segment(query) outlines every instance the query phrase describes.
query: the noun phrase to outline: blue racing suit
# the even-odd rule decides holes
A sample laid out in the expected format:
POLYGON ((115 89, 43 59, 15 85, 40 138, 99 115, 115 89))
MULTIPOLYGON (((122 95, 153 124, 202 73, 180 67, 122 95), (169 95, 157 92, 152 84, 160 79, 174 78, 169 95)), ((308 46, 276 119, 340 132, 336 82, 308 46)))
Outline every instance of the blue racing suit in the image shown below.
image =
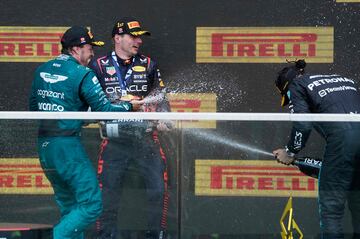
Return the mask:
MULTIPOLYGON (((131 162, 135 162, 138 170, 145 182, 148 204, 148 229, 146 238, 153 239, 165 238, 165 233, 167 221, 168 202, 166 157, 160 145, 156 128, 156 122, 137 120, 119 120, 105 123, 103 133, 105 137, 100 148, 98 171, 99 179, 103 194, 104 212, 100 217, 98 225, 98 238, 117 238, 117 213, 119 204, 124 203, 119 199, 124 176, 131 162)), ((113 102, 121 102, 121 97, 131 95, 145 100, 145 111, 170 111, 165 92, 165 87, 155 62, 150 58, 139 54, 127 60, 123 60, 117 57, 114 51, 93 61, 88 65, 95 71, 103 89, 108 97, 113 102)), ((127 238, 123 234, 121 238, 127 238)))

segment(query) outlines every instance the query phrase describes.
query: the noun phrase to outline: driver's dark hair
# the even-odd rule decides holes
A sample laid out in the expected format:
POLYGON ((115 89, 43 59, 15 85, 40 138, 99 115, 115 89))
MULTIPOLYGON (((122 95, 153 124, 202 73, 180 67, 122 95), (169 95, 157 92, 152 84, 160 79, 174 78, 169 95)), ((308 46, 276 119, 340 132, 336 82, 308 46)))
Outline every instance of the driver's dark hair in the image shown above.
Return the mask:
POLYGON ((299 59, 301 60, 289 61, 287 59, 287 63, 289 63, 293 65, 285 67, 280 71, 278 72, 278 76, 275 83, 278 89, 279 89, 281 93, 285 93, 287 90, 289 84, 291 83, 293 79, 300 75, 306 74, 305 73, 305 71, 306 63, 304 59, 299 59))
POLYGON ((300 60, 290 61, 286 61, 289 63, 294 63, 293 67, 292 65, 293 71, 294 69, 297 73, 297 75, 301 75, 305 74, 305 70, 304 70, 306 66, 306 63, 304 59, 298 59, 300 60))
POLYGON ((64 54, 69 55, 70 53, 70 49, 68 48, 64 48, 64 46, 61 50, 61 53, 64 54))
POLYGON ((289 80, 291 80, 295 77, 299 75, 303 75, 305 72, 306 63, 304 59, 299 59, 301 60, 289 61, 287 59, 287 63, 293 64, 290 66, 288 66, 284 68, 278 73, 280 77, 281 76, 285 77, 289 80))

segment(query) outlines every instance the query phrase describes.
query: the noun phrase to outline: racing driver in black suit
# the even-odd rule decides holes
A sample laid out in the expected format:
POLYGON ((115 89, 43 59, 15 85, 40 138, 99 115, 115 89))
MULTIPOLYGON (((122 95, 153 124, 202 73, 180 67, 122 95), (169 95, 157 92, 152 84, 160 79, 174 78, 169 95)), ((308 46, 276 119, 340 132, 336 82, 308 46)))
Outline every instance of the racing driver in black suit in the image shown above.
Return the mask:
MULTIPOLYGON (((167 183, 168 179, 165 155, 159 143, 158 131, 167 131, 173 126, 167 122, 159 121, 124 120, 102 122, 102 133, 103 139, 100 149, 98 165, 98 175, 103 194, 104 211, 97 224, 98 238, 118 238, 117 221, 117 213, 120 201, 120 191, 125 173, 130 163, 135 161, 137 168, 144 180, 147 194, 148 228, 145 234, 147 239, 156 239, 165 238, 167 221, 168 201, 167 183)), ((139 21, 132 18, 127 17, 118 21, 113 28, 112 34, 115 50, 104 56, 99 57, 91 62, 89 66, 94 70, 106 94, 113 103, 131 100, 144 103, 143 111, 150 112, 163 112, 170 111, 169 103, 166 98, 165 87, 156 64, 150 57, 139 54, 139 49, 142 43, 141 35, 150 35, 150 32, 142 30, 139 21)), ((126 238, 126 235, 122 234, 122 238, 126 238)))
MULTIPOLYGON (((359 122, 294 122, 289 141, 285 147, 273 151, 274 155, 280 163, 289 165, 294 160, 294 156, 303 148, 310 134, 312 127, 327 141, 319 177, 319 204, 321 239, 344 239, 344 233, 342 223, 345 205, 347 201, 352 215, 353 232, 353 238, 360 238, 360 131, 359 122)), ((278 74, 276 85, 282 96, 282 106, 289 104, 290 113, 334 113, 355 114, 360 112, 360 95, 358 87, 354 80, 337 74, 308 75, 304 71, 306 64, 304 60, 297 60, 294 65, 283 68, 278 74)))

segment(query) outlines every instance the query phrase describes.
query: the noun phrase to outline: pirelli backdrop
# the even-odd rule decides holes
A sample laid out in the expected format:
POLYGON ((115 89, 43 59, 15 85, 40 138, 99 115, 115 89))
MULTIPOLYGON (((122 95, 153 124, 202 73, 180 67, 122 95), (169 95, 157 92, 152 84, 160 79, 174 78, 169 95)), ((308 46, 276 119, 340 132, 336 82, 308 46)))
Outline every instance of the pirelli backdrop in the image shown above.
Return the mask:
MULTIPOLYGON (((240 0, 203 0, 101 1, 28 1, 0 1, 0 111, 21 111, 26 110, 33 73, 38 65, 60 54, 59 41, 64 30, 73 25, 82 25, 91 28, 96 38, 106 42, 106 46, 96 50, 97 54, 104 54, 112 48, 111 29, 116 20, 124 16, 133 16, 139 19, 145 29, 151 31, 151 36, 143 38, 142 52, 157 61, 168 89, 172 110, 178 112, 288 112, 280 107, 280 98, 274 86, 275 75, 284 65, 287 60, 304 59, 309 63, 306 70, 315 73, 341 73, 359 81, 360 56, 360 0, 327 0, 303 1, 275 0, 271 1, 255 0, 250 1, 240 0)), ((293 196, 293 204, 296 221, 306 238, 316 238, 319 230, 316 200, 317 194, 317 181, 300 173, 296 168, 280 166, 266 153, 286 143, 290 124, 277 122, 211 122, 188 121, 176 124, 177 130, 160 136, 169 159, 170 185, 169 233, 176 238, 280 238, 280 218, 289 196, 293 196)), ((36 149, 36 122, 27 120, 0 120, 0 222, 43 223, 56 223, 59 213, 53 199, 53 192, 38 163, 36 149)), ((143 181, 129 173, 123 193, 124 201, 120 208, 119 228, 130 231, 144 230, 145 226, 143 204, 146 204, 143 181)), ((99 141, 97 124, 84 128, 84 142, 95 167, 99 141)), ((317 134, 313 133, 304 155, 321 157, 323 143, 317 134)), ((346 216, 346 230, 350 231, 347 211, 346 216)))

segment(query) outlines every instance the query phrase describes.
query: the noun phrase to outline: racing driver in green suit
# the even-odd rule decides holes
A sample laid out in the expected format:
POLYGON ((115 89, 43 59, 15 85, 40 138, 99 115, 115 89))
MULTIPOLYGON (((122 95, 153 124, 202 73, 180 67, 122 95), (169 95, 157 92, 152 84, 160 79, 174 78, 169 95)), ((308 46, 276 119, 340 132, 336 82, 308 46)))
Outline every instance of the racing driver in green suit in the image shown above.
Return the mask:
MULTIPOLYGON (((101 193, 95 171, 80 141, 81 128, 84 122, 80 120, 40 120, 38 140, 38 150, 41 165, 54 190, 56 201, 60 209, 61 215, 60 221, 54 228, 53 233, 54 239, 84 239, 84 231, 88 225, 94 222, 102 211, 102 204, 101 193)), ((90 106, 92 111, 129 111, 138 109, 141 102, 123 102, 116 105, 111 104, 106 97, 93 71, 86 66, 94 55, 93 46, 103 46, 104 42, 94 40, 92 33, 85 27, 73 26, 67 30, 61 38, 62 54, 38 67, 35 73, 29 102, 31 111, 54 111, 58 112, 73 111, 87 111, 90 106)))

